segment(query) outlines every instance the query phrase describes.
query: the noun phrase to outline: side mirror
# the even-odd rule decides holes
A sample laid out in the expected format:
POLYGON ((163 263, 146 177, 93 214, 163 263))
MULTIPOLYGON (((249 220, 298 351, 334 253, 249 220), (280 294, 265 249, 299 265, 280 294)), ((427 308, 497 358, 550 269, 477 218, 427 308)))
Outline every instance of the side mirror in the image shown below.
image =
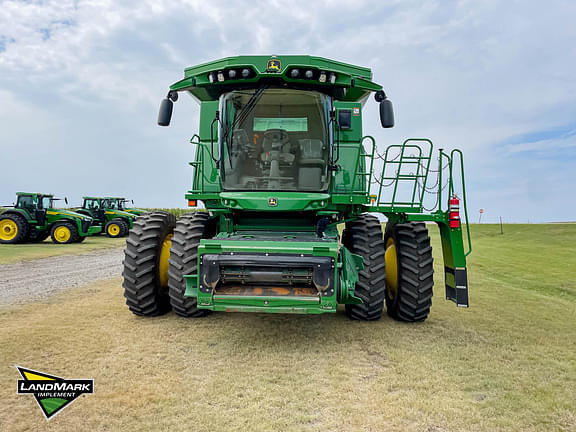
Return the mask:
POLYGON ((161 101, 158 117, 158 125, 163 126, 169 126, 171 119, 173 107, 173 101, 167 98, 161 101))
POLYGON ((68 201, 66 196, 64 199, 64 200, 66 204, 67 205, 68 205, 68 201))
POLYGON ((379 109, 380 117, 381 124, 383 128, 392 128, 394 125, 394 115, 392 103, 389 99, 385 99, 380 101, 380 105, 379 109))

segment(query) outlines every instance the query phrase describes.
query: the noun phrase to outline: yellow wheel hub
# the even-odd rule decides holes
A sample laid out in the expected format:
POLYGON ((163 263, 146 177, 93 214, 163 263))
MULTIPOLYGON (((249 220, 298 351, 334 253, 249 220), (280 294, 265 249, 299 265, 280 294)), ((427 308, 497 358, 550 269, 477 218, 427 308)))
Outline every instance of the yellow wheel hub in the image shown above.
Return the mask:
POLYGON ((6 241, 12 240, 17 236, 18 232, 18 228, 17 223, 10 219, 4 219, 0 221, 0 239, 6 241))
POLYGON ((71 232, 69 228, 65 226, 58 226, 54 231, 54 236, 55 240, 59 243, 64 243, 70 240, 71 236, 71 232))
POLYGON ((159 258, 158 271, 159 282, 161 287, 165 288, 168 284, 168 278, 169 260, 170 256, 171 240, 174 234, 168 234, 165 238, 162 244, 159 258))
POLYGON ((114 223, 109 225, 107 230, 108 234, 112 236, 116 236, 119 235, 120 231, 120 226, 114 223))
POLYGON ((386 287, 389 299, 395 299, 398 291, 398 267, 397 252, 394 240, 393 238, 388 238, 386 245, 385 259, 386 267, 386 287))

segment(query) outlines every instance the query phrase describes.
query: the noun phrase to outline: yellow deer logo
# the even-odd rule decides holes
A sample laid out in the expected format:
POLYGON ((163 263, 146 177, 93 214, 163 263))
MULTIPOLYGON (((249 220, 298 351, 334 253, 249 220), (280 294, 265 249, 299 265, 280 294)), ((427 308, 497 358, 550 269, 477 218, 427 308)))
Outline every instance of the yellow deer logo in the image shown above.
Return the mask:
POLYGON ((267 61, 267 71, 270 72, 280 72, 281 70, 281 64, 280 60, 276 59, 271 59, 267 61))

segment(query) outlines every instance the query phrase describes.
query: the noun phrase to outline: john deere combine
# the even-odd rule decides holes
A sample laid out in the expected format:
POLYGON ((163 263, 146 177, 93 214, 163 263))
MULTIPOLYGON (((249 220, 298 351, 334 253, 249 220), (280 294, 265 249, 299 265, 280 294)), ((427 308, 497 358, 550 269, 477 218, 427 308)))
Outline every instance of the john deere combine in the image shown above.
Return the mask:
POLYGON ((56 199, 50 194, 31 193, 19 192, 17 196, 17 202, 13 208, 8 208, 0 217, 0 243, 42 242, 50 235, 53 242, 58 244, 75 243, 82 242, 87 236, 99 233, 102 229, 97 226, 92 226, 93 218, 74 212, 55 208, 54 203, 56 199))
POLYGON ((136 208, 130 207, 126 207, 126 203, 130 203, 134 204, 134 200, 129 200, 122 197, 107 197, 103 198, 106 199, 110 209, 118 210, 133 214, 137 216, 147 213, 147 211, 143 209, 136 208))
POLYGON ((171 308, 179 315, 198 318, 210 311, 229 311, 314 314, 333 313, 341 303, 350 319, 371 320, 379 319, 385 307, 392 318, 410 322, 426 320, 432 303, 433 263, 427 222, 435 222, 440 228, 444 261, 446 297, 464 307, 468 306, 466 256, 471 250, 465 251, 459 212, 460 198, 465 199, 461 151, 440 152, 433 158, 433 143, 428 139, 413 139, 381 149, 372 137, 362 134, 363 107, 372 93, 379 106, 381 124, 385 129, 394 125, 392 106, 381 87, 373 81, 370 69, 311 56, 238 56, 186 68, 184 78, 172 85, 161 105, 158 124, 169 126, 173 105, 182 91, 200 102, 200 127, 190 142, 195 146, 192 187, 185 196, 192 207, 201 201, 207 210, 187 213, 178 220, 168 213, 156 212, 137 218, 127 240, 123 273, 126 302, 133 313, 146 316, 160 315, 171 308), (430 211, 425 211, 427 193, 436 203, 430 211), (387 217, 384 233, 376 213, 387 217))
POLYGON ((107 198, 97 197, 83 197, 83 206, 75 210, 79 213, 90 216, 94 221, 94 225, 99 226, 106 235, 113 238, 126 236, 132 227, 136 215, 123 211, 118 209, 116 203, 107 198))

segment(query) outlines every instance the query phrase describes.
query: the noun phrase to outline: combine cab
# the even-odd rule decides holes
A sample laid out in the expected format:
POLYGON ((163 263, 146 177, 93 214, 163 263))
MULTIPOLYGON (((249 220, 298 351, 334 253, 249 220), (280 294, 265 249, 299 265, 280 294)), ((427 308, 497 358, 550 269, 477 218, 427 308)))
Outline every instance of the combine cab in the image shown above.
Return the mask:
POLYGON ((16 204, 0 215, 0 243, 9 244, 29 242, 40 242, 51 236, 53 242, 58 244, 77 243, 84 241, 87 236, 97 234, 102 230, 99 226, 92 226, 93 218, 74 212, 55 208, 54 203, 58 199, 49 194, 18 192, 16 204))
POLYGON ((459 208, 466 209, 461 153, 457 150, 434 154, 431 140, 413 139, 383 148, 362 132, 363 108, 372 94, 379 106, 381 124, 385 129, 394 126, 392 105, 369 69, 316 57, 304 56, 242 56, 227 58, 186 69, 184 79, 172 85, 160 108, 158 123, 167 127, 180 92, 188 93, 200 103, 200 130, 191 140, 195 150, 192 187, 185 196, 192 207, 202 202, 206 210, 186 214, 177 221, 172 215, 158 211, 139 217, 130 233, 125 253, 123 286, 129 308, 135 314, 154 317, 171 309, 181 316, 198 317, 212 311, 320 314, 335 312, 341 303, 350 319, 378 320, 385 309, 396 320, 412 322, 425 320, 431 308, 433 284, 433 262, 427 222, 437 223, 441 232, 445 274, 446 297, 461 306, 468 307, 466 260, 471 244, 465 252, 459 208), (425 210, 428 196, 437 204, 425 210), (384 231, 378 213, 388 218, 384 231))

